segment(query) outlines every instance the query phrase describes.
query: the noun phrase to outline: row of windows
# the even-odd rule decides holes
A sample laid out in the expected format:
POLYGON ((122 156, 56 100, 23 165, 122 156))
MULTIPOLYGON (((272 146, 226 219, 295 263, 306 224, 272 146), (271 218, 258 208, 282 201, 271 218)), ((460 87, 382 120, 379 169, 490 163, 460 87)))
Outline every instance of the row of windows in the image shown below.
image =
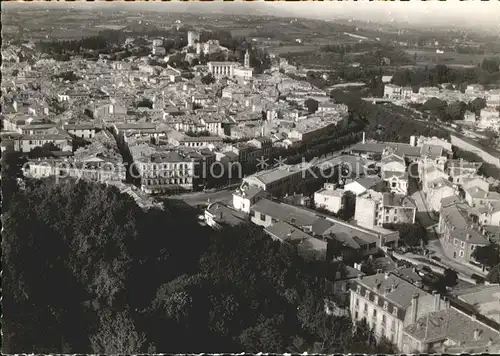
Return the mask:
POLYGON ((193 179, 189 178, 179 178, 177 179, 144 179, 143 182, 144 185, 159 185, 178 184, 191 184, 193 179))
MULTIPOLYGON (((369 290, 365 290, 364 296, 367 300, 371 301, 370 296, 372 295, 369 290)), ((375 294, 373 294, 373 304, 374 302, 377 306, 379 301, 379 296, 375 294)), ((388 308, 389 304, 388 301, 383 301, 383 309, 388 312, 388 308)), ((394 305, 392 308, 392 315, 397 316, 398 310, 394 305)), ((361 286, 358 285, 356 290, 358 294, 361 294, 361 286)), ((356 296, 356 307, 358 304, 358 299, 356 296)))
POLYGON ((160 169, 168 169, 179 170, 192 168, 192 165, 188 163, 166 163, 164 164, 145 164, 141 165, 142 170, 148 171, 160 169))
MULTIPOLYGON (((463 249, 465 249, 466 245, 464 241, 460 241, 456 238, 454 238, 454 245, 457 246, 458 246, 460 242, 460 247, 463 249)), ((473 249, 472 246, 473 246, 472 244, 471 249, 473 249)))
MULTIPOLYGON (((381 320, 380 324, 381 330, 381 334, 385 334, 386 329, 388 331, 394 332, 396 328, 396 322, 393 318, 389 317, 383 312, 381 315, 381 320)), ((378 312, 376 308, 373 309, 371 315, 368 315, 368 303, 363 303, 362 317, 366 318, 368 321, 371 320, 375 323, 374 327, 378 325, 377 321, 379 320, 377 318, 378 312)), ((356 304, 354 310, 356 319, 359 319, 359 313, 360 309, 359 308, 358 299, 356 299, 356 304)))

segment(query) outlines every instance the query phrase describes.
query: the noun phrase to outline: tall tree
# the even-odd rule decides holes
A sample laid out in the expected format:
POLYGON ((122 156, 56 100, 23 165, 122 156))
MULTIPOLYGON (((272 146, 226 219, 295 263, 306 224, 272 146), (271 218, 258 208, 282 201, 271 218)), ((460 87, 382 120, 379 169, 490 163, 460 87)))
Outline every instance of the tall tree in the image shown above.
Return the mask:
POLYGON ((134 323, 128 311, 114 313, 109 310, 104 310, 99 316, 99 327, 98 332, 90 337, 90 340, 93 352, 97 354, 135 354, 143 352, 146 340, 144 333, 138 333, 134 323))
POLYGON ((500 264, 500 248, 496 243, 491 245, 483 246, 476 247, 472 253, 472 257, 476 259, 480 263, 484 265, 489 267, 493 267, 500 264))

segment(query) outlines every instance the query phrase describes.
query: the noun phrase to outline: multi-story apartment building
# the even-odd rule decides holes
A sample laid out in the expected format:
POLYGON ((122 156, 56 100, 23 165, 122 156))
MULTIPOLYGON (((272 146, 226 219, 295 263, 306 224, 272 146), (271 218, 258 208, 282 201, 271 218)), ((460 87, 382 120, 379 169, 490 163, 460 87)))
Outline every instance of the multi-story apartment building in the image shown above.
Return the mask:
POLYGON ((358 225, 370 228, 376 226, 380 226, 391 223, 396 224, 407 223, 412 224, 415 222, 416 210, 416 206, 407 196, 390 193, 381 193, 371 190, 369 190, 356 197, 355 219, 358 225))
POLYGON ((95 125, 91 124, 66 124, 63 128, 70 134, 75 136, 78 137, 86 139, 90 139, 94 137, 96 133, 96 130, 95 125))
POLYGON ((415 136, 411 136, 410 139, 410 145, 413 146, 417 147, 421 147, 425 145, 436 146, 442 147, 447 153, 451 153, 452 151, 452 146, 450 142, 446 140, 436 137, 415 136))
POLYGON ((500 353, 500 331, 478 320, 475 314, 470 315, 454 307, 451 307, 440 310, 431 312, 422 316, 414 323, 405 327, 403 331, 402 346, 401 352, 414 354, 421 353, 455 354, 500 353))
POLYGON ((457 193, 457 191, 451 182, 443 177, 439 177, 432 181, 426 183, 426 191, 425 196, 428 206, 430 210, 435 212, 439 212, 441 208, 441 203, 442 199, 453 196, 457 193))
POLYGON ((421 317, 432 311, 438 311, 447 307, 447 301, 443 300, 438 293, 430 294, 401 278, 391 273, 378 273, 374 275, 361 277, 351 283, 350 310, 353 321, 358 321, 365 319, 377 337, 385 337, 397 346, 399 350, 403 350, 403 335, 405 327, 414 323, 421 317))
POLYGON ((63 151, 72 150, 70 137, 66 134, 40 134, 36 135, 24 135, 15 138, 13 142, 13 146, 14 150, 20 152, 27 153, 37 147, 41 147, 48 143, 52 143, 63 151))
POLYGON ((403 99, 407 99, 407 100, 411 98, 413 91, 411 87, 402 87, 397 85, 391 84, 386 84, 384 87, 384 98, 399 100, 403 99))
POLYGON ((483 208, 481 212, 481 214, 479 218, 480 225, 500 226, 500 201, 496 201, 494 202, 488 202, 483 208))
POLYGON ((336 213, 341 209, 342 205, 342 199, 344 194, 344 190, 340 189, 336 189, 336 185, 331 183, 325 183, 322 189, 314 193, 314 202, 316 208, 322 208, 334 213, 336 213))
POLYGON ((268 193, 258 187, 252 186, 244 186, 236 189, 233 195, 233 208, 238 211, 241 211, 247 214, 250 214, 250 208, 259 200, 268 197, 268 193))
POLYGON ((242 186, 251 186, 258 187, 272 195, 277 195, 290 193, 295 189, 297 189, 304 180, 307 173, 306 169, 299 165, 294 166, 279 167, 258 172, 243 179, 242 186))
POLYGON ((240 143, 233 145, 229 145, 223 148, 223 152, 232 152, 238 155, 238 161, 243 165, 255 165, 259 159, 264 159, 268 158, 272 150, 272 142, 269 138, 263 137, 259 137, 244 143, 240 143))
POLYGON ((136 164, 141 180, 141 189, 146 192, 151 194, 187 190, 197 190, 203 187, 207 178, 209 177, 211 164, 215 161, 215 155, 203 152, 163 151, 153 153, 149 156, 143 156, 136 160, 136 164))
POLYGON ((68 177, 104 183, 115 181, 124 181, 126 177, 126 169, 122 162, 118 162, 94 157, 81 161, 53 159, 46 159, 30 160, 24 168, 24 172, 25 176, 38 179, 49 177, 68 178, 68 177))
POLYGON ((487 93, 486 97, 487 105, 492 107, 496 107, 500 106, 500 90, 498 89, 496 90, 492 90, 487 93))
POLYGON ((476 247, 489 245, 490 243, 486 236, 481 233, 473 218, 477 213, 470 207, 466 204, 456 200, 448 204, 445 204, 441 207, 438 227, 438 231, 441 235, 441 244, 446 255, 455 260, 465 264, 478 265, 472 257, 472 253, 476 247))
POLYGON ((345 251, 337 244, 335 245, 342 250, 336 252, 345 253, 351 253, 354 249, 360 254, 364 256, 372 255, 379 252, 384 247, 397 247, 399 238, 399 233, 381 228, 376 228, 370 229, 348 223, 341 220, 332 218, 312 210, 277 202, 267 199, 260 199, 250 208, 250 219, 255 224, 266 228, 278 222, 285 222, 296 227, 307 233, 324 240, 336 240, 342 246, 348 247, 345 251))
POLYGON ((465 198, 466 202, 473 208, 481 208, 485 206, 489 203, 493 203, 500 202, 500 194, 496 192, 489 191, 489 184, 486 188, 477 186, 468 186, 466 189, 464 186, 465 198))
POLYGON ((58 125, 54 123, 30 123, 30 124, 18 126, 16 131, 22 134, 27 135, 40 135, 54 133, 54 130, 57 131, 58 125))
POLYGON ((408 188, 408 172, 406 172, 406 167, 404 155, 398 155, 394 153, 389 153, 387 154, 383 154, 384 156, 381 161, 380 165, 382 179, 387 182, 390 190, 395 193, 402 194, 407 194, 408 188))

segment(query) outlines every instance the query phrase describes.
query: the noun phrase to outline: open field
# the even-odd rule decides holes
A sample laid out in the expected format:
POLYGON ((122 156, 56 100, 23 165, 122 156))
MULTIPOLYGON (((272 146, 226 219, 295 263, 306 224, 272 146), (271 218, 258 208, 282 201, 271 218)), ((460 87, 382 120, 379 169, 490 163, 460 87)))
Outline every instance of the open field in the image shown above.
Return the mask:
POLYGON ((409 54, 412 58, 416 53, 417 57, 417 64, 420 65, 444 64, 448 65, 465 66, 476 66, 481 63, 484 58, 492 56, 494 55, 482 54, 463 54, 445 50, 443 54, 438 54, 433 50, 405 50, 405 52, 409 54))
POLYGON ((310 44, 302 45, 296 44, 298 45, 291 45, 277 46, 269 47, 268 50, 273 53, 280 54, 292 53, 303 52, 312 52, 316 51, 319 47, 318 45, 310 44))

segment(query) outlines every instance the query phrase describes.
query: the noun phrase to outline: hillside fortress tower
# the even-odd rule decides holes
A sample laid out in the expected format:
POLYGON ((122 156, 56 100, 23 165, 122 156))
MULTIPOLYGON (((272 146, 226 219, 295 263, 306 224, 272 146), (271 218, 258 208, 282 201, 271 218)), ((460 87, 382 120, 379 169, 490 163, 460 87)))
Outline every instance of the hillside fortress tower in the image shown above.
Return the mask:
POLYGON ((249 50, 247 50, 244 57, 244 67, 246 68, 250 68, 250 55, 248 51, 249 50))

